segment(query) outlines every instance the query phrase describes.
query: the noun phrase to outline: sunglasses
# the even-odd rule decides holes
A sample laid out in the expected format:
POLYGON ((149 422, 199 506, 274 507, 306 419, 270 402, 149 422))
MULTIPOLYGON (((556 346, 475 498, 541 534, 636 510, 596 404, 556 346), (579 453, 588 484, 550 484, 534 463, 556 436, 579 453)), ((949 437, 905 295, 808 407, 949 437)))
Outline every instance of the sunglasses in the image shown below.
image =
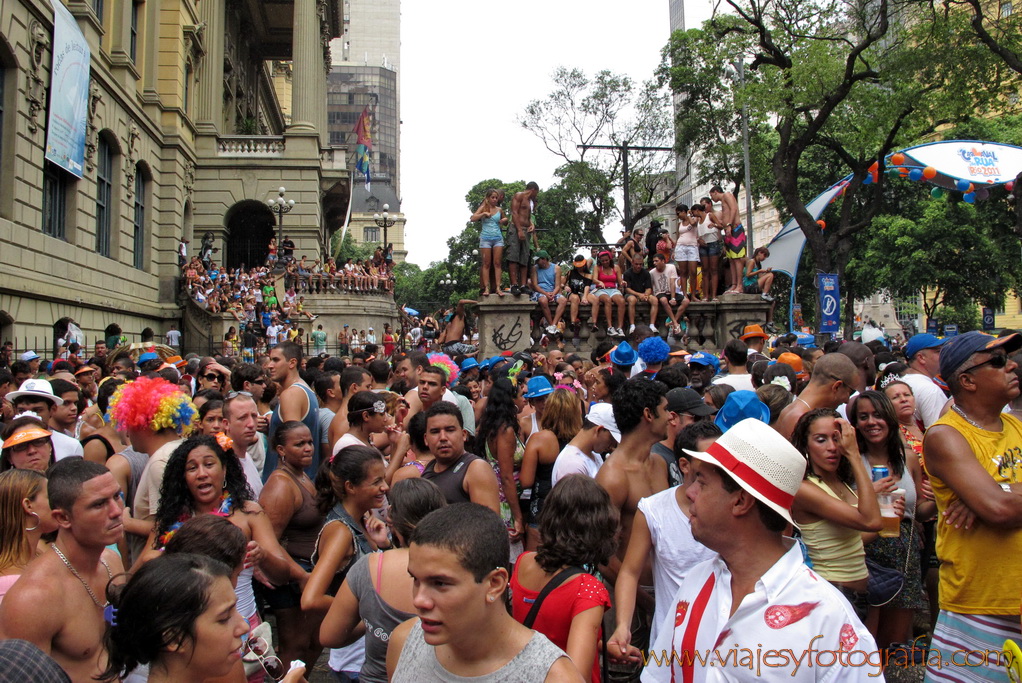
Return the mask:
POLYGON ((286 673, 282 660, 275 656, 266 656, 270 651, 270 647, 263 638, 249 635, 245 641, 243 646, 245 650, 255 656, 257 660, 264 670, 274 681, 281 681, 286 673))
POLYGON ((252 398, 253 396, 250 392, 240 391, 233 391, 226 394, 225 400, 229 401, 241 396, 252 398))
POLYGON ((222 379, 220 375, 215 373, 208 373, 202 376, 207 380, 213 382, 217 382, 222 379))
POLYGON ((972 371, 987 365, 995 369, 1002 369, 1007 366, 1008 358, 1006 354, 997 354, 986 360, 962 371, 963 373, 972 372, 972 371))

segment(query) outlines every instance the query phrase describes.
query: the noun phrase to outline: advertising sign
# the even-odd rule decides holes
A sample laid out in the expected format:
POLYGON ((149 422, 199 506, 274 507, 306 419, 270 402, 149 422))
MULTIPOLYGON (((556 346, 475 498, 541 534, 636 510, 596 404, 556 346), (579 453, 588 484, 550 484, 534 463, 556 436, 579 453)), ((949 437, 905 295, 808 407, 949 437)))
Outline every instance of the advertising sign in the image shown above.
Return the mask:
POLYGON ((60 0, 51 0, 54 10, 53 60, 51 72, 45 158, 79 178, 83 176, 90 75, 90 48, 76 21, 60 0))

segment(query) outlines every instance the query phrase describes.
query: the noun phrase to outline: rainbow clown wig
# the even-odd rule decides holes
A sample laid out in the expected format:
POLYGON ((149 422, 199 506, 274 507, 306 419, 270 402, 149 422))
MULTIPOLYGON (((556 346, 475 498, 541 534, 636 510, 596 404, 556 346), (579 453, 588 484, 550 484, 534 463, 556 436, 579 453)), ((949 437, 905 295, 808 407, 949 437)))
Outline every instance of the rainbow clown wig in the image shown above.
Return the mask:
POLYGON ((446 377, 446 385, 449 387, 455 384, 460 373, 460 368, 449 356, 443 353, 430 353, 427 357, 431 365, 438 367, 443 371, 446 377))
POLYGON ((179 435, 186 435, 191 431, 197 415, 197 410, 187 395, 177 386, 161 378, 141 378, 121 385, 111 398, 109 408, 111 419, 116 429, 121 432, 150 430, 156 432, 171 428, 179 435))

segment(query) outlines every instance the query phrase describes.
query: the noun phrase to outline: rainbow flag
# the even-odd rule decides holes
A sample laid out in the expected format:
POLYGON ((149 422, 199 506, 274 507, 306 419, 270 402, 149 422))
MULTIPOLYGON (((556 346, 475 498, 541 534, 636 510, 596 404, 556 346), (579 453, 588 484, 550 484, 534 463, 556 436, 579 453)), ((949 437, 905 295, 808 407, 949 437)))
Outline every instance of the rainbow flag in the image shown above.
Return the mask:
POLYGON ((358 120, 354 131, 357 137, 355 154, 356 158, 356 172, 364 174, 366 189, 370 189, 370 182, 371 178, 370 169, 370 153, 372 149, 371 122, 371 117, 368 106, 366 106, 360 116, 358 120))

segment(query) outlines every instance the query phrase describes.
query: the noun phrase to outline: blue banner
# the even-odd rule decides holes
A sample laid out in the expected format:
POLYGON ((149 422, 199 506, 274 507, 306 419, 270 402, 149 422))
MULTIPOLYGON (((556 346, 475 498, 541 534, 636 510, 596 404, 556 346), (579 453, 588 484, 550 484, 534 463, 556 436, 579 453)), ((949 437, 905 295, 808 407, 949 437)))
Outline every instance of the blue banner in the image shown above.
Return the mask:
POLYGON ((819 328, 819 333, 838 333, 840 326, 840 296, 838 278, 836 274, 818 273, 817 278, 817 285, 821 315, 821 320, 819 328))
POLYGON ((51 75, 45 158, 79 178, 83 176, 90 77, 90 48, 75 19, 60 0, 51 0, 54 10, 53 58, 51 75))

